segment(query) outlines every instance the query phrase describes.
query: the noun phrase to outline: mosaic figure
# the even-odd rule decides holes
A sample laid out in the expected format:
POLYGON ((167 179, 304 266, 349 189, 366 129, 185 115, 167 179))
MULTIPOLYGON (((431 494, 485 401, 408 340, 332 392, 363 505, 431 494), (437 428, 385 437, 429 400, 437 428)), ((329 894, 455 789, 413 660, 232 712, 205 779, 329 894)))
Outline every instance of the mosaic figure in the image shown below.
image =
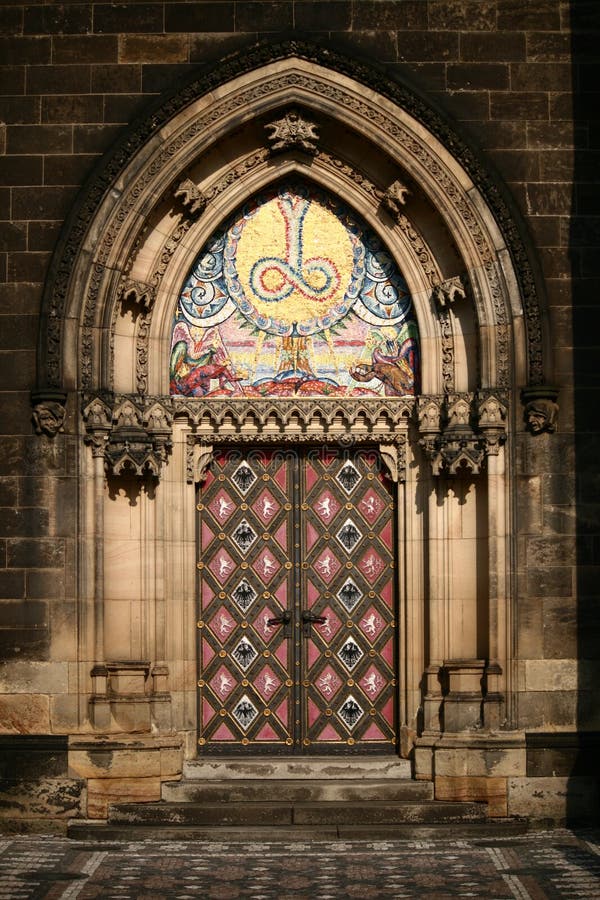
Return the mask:
POLYGON ((197 397, 366 396, 400 396, 415 393, 418 387, 418 332, 407 284, 382 242, 339 201, 315 186, 295 181, 281 184, 248 201, 203 247, 180 294, 172 330, 170 370, 170 393, 197 397))

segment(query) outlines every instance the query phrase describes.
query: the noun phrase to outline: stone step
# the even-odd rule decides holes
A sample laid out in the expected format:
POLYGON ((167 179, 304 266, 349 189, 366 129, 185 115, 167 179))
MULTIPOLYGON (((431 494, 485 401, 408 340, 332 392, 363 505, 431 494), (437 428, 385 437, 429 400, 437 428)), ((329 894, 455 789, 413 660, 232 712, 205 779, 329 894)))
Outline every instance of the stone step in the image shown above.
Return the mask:
POLYGON ((325 779, 342 780, 404 778, 411 779, 411 761, 394 756, 379 756, 354 758, 342 757, 290 757, 275 758, 204 757, 186 761, 183 768, 183 776, 185 781, 210 780, 225 781, 231 779, 325 779))
POLYGON ((178 782, 165 782, 162 787, 162 801, 174 803, 281 801, 297 802, 302 801, 322 802, 327 801, 349 802, 358 801, 401 801, 430 800, 433 796, 433 785, 429 782, 420 782, 403 779, 380 780, 370 779, 344 779, 335 781, 330 779, 311 780, 289 779, 238 779, 219 781, 211 779, 204 782, 184 779, 178 782))
POLYGON ((484 840, 510 837, 525 834, 527 830, 527 824, 524 820, 504 819, 493 819, 480 822, 450 822, 422 824, 310 826, 295 825, 281 826, 255 826, 250 830, 245 827, 179 825, 181 826, 112 824, 93 820, 72 820, 68 823, 67 832, 69 839, 88 841, 128 841, 153 840, 236 842, 261 842, 361 840, 398 840, 402 841, 475 839, 484 840))
POLYGON ((418 824, 485 821, 487 808, 484 804, 442 801, 421 800, 406 802, 369 801, 365 802, 269 802, 263 801, 222 803, 126 803, 110 805, 108 821, 110 825, 195 826, 237 827, 311 825, 349 825, 360 826, 375 825, 418 824))

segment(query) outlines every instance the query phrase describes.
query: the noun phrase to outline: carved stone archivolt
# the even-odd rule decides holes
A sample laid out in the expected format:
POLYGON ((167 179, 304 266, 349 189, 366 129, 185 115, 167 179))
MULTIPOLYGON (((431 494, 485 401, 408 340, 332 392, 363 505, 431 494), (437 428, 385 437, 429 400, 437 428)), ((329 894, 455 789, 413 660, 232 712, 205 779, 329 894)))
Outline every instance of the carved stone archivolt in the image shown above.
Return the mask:
MULTIPOLYGON (((543 384, 543 365, 541 321, 532 268, 511 213, 477 156, 440 117, 407 88, 362 65, 330 52, 297 41, 277 46, 250 50, 182 89, 163 108, 129 134, 105 162, 102 171, 74 213, 71 227, 57 252, 44 301, 45 332, 42 337, 40 364, 42 376, 53 386, 62 387, 62 321, 73 304, 73 286, 82 276, 76 272, 89 231, 102 201, 152 135, 189 109, 193 102, 233 79, 247 78, 249 86, 232 93, 222 92, 222 100, 205 107, 205 111, 167 140, 117 200, 113 219, 106 218, 99 229, 102 239, 94 250, 92 267, 85 294, 80 347, 82 382, 89 388, 98 382, 93 373, 93 329, 98 320, 98 307, 113 250, 123 239, 119 232, 130 233, 128 221, 143 200, 146 204, 161 173, 173 183, 175 158, 195 141, 205 147, 216 127, 236 115, 241 106, 268 105, 269 96, 293 95, 311 97, 317 107, 347 110, 355 120, 369 121, 369 129, 376 129, 418 163, 447 198, 448 208, 455 210, 479 252, 489 285, 496 321, 498 339, 497 384, 508 385, 510 336, 506 301, 494 257, 477 217, 434 154, 399 122, 365 97, 361 101, 359 85, 391 102, 421 124, 444 145, 477 185, 501 228, 515 266, 523 300, 527 330, 527 358, 530 384, 543 384), (267 64, 281 63, 293 58, 297 61, 288 73, 282 68, 268 79, 253 83, 251 73, 267 64), (343 88, 343 79, 353 79, 357 87, 355 94, 343 88), (324 77, 314 74, 320 64, 324 77)), ((199 199, 192 187, 176 200, 183 202, 186 215, 199 199)), ((317 141, 308 128, 299 138, 314 153, 317 141)), ((398 217, 404 194, 396 191, 398 217)), ((285 120, 285 112, 270 124, 285 120)), ((288 140, 281 135, 272 144, 288 140)))

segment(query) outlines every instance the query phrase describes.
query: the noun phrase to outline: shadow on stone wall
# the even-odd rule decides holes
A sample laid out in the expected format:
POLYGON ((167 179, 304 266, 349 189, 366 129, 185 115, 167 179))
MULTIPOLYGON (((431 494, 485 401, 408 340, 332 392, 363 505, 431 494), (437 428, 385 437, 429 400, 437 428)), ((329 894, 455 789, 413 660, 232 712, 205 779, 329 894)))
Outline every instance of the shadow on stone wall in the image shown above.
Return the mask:
POLYGON ((571 749, 569 765, 563 756, 562 764, 567 766, 569 775, 567 812, 568 822, 581 821, 581 788, 587 791, 587 807, 600 809, 600 703, 598 699, 600 632, 600 570, 598 557, 600 545, 600 392, 600 186, 598 182, 600 167, 600 65, 597 48, 600 37, 600 6, 593 0, 571 0, 574 125, 574 157, 572 209, 569 241, 572 281, 575 456, 575 475, 577 579, 576 588, 578 691, 577 723, 579 734, 571 749))

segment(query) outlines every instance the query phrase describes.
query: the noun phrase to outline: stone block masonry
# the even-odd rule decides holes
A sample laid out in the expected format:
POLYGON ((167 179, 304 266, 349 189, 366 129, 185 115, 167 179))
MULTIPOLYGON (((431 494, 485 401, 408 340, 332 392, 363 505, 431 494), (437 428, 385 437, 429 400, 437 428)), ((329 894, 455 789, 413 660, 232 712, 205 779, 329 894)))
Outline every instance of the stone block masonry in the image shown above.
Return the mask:
MULTIPOLYGON (((600 726, 593 699, 600 618, 598 552, 600 544, 597 463, 599 245, 598 192, 598 73, 599 5, 594 2, 491 0, 281 0, 271 3, 248 0, 205 0, 198 2, 15 4, 0 6, 0 624, 0 733, 21 749, 21 733, 75 735, 84 728, 89 674, 77 668, 78 636, 90 623, 77 619, 78 504, 76 423, 79 411, 69 397, 64 428, 53 436, 34 434, 29 393, 38 386, 35 362, 40 308, 53 251, 82 186, 118 138, 163 95, 202 67, 219 66, 228 54, 290 38, 309 41, 380 68, 392 79, 407 80, 456 124, 482 158, 495 166, 524 222, 539 262, 538 278, 548 302, 544 320, 561 391, 559 432, 537 437, 521 432, 512 444, 518 483, 512 520, 517 541, 512 575, 515 593, 515 725, 524 732, 594 733, 600 726)), ((540 816, 559 809, 561 789, 545 783, 554 775, 546 763, 534 771, 529 763, 517 770, 430 771, 441 797, 488 797, 497 810, 523 812, 540 778, 545 794, 536 807, 540 816)), ((82 779, 91 778, 90 808, 98 816, 131 775, 126 764, 111 786, 95 770, 68 774, 65 765, 47 777, 59 780, 69 815, 83 812, 82 779)), ((567 780, 582 758, 575 750, 561 757, 560 777, 567 780)), ((147 797, 155 798, 161 776, 148 772, 147 797)), ((586 766, 579 788, 585 790, 590 774, 586 766)))

